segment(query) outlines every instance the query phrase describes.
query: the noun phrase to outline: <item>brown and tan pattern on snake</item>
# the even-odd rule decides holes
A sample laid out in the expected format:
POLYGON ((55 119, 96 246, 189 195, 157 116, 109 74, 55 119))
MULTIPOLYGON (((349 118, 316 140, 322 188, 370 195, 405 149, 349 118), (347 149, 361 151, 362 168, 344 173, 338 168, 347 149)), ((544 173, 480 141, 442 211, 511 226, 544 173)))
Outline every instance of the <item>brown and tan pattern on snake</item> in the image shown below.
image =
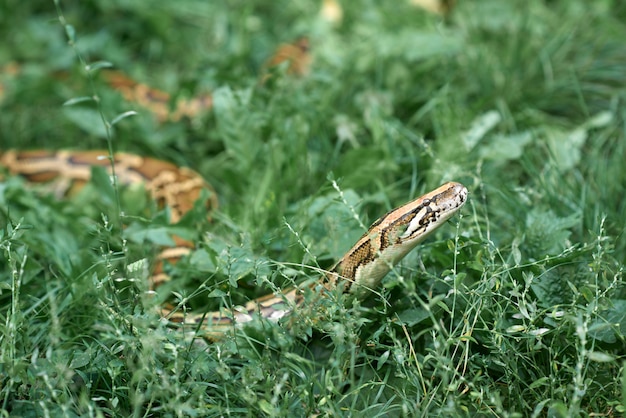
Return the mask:
MULTIPOLYGON (((116 153, 114 159, 116 180, 122 185, 143 184, 146 189, 159 204, 171 207, 171 222, 178 222, 184 213, 188 212, 200 196, 202 189, 210 190, 213 208, 217 206, 217 197, 211 186, 199 175, 190 169, 159 160, 126 153, 116 153)), ((10 150, 0 154, 0 165, 7 168, 10 173, 26 177, 29 181, 37 183, 54 181, 54 191, 59 195, 71 194, 90 179, 92 166, 105 167, 111 175, 111 162, 106 151, 60 151, 56 152, 43 150, 29 151, 18 151, 10 150)))
MULTIPOLYGON (((389 270, 432 232, 441 226, 463 206, 467 198, 467 189, 459 183, 446 183, 441 187, 389 212, 374 223, 346 254, 315 283, 255 299, 243 307, 203 314, 182 313, 168 308, 161 308, 161 315, 173 322, 201 325, 207 337, 218 337, 233 329, 233 325, 249 322, 255 315, 276 321, 288 314, 302 304, 307 286, 317 294, 334 289, 362 298, 375 290, 389 270)), ((0 164, 13 174, 23 176, 33 183, 51 182, 53 189, 59 197, 70 194, 90 180, 92 166, 106 167, 112 175, 111 163, 114 162, 114 174, 119 184, 143 184, 154 200, 171 208, 171 221, 176 222, 192 208, 204 189, 210 191, 210 207, 217 208, 217 200, 212 188, 194 171, 162 161, 130 154, 118 153, 111 160, 106 151, 0 151, 0 164)), ((169 94, 134 81, 118 72, 106 72, 104 76, 112 87, 119 91, 125 99, 139 104, 152 112, 159 121, 175 121, 183 117, 192 117, 212 107, 212 97, 207 95, 187 100, 179 100, 173 107, 169 94)), ((266 65, 261 83, 269 79, 268 68, 287 62, 287 73, 302 76, 308 73, 311 62, 308 39, 302 38, 295 43, 282 45, 266 65)), ((163 260, 174 262, 189 253, 194 244, 174 236, 176 246, 163 249, 157 258, 151 279, 154 287, 170 279, 162 270, 163 260)), ((13 71, 19 74, 19 66, 13 71)))
MULTIPOLYGON (((119 92, 126 101, 137 104, 151 113, 159 123, 170 122, 177 122, 186 118, 193 118, 211 111, 213 107, 213 98, 211 94, 203 93, 190 98, 179 97, 175 99, 168 93, 132 79, 122 72, 114 70, 103 70, 101 73, 102 77, 111 88, 119 92)), ((308 38, 302 37, 291 43, 286 43, 279 45, 274 53, 263 65, 260 72, 260 84, 264 83, 271 78, 270 70, 276 66, 286 65, 286 74, 297 77, 304 77, 309 73, 312 57, 308 38)), ((18 63, 12 62, 0 67, 0 104, 4 99, 6 87, 2 82, 3 78, 10 78, 19 77, 22 68, 18 63)), ((49 76, 53 78, 66 77, 65 73, 57 73, 49 76)))
MULTIPOLYGON (((467 201, 467 190, 461 183, 450 182, 404 205, 392 210, 376 221, 368 230, 319 281, 307 285, 315 294, 320 295, 325 291, 333 291, 337 289, 358 298, 363 298, 375 291, 384 277, 400 260, 457 212, 467 201)), ((185 314, 168 312, 168 318, 176 322, 192 324, 201 324, 208 330, 209 337, 218 337, 229 330, 233 329, 234 324, 244 324, 252 320, 255 315, 272 320, 278 320, 287 315, 303 303, 305 288, 297 287, 282 291, 280 294, 270 294, 249 302, 245 306, 223 311, 204 314, 185 314)))
MULTIPOLYGON (((173 322, 201 325, 206 337, 216 338, 233 329, 233 325, 249 322, 257 315, 272 320, 279 320, 302 304, 304 291, 307 286, 317 294, 336 289, 362 299, 376 289, 385 275, 407 254, 435 230, 441 226, 463 206, 467 198, 467 189, 459 183, 446 183, 435 190, 389 212, 376 221, 368 230, 318 282, 309 284, 302 288, 292 288, 277 294, 270 294, 252 301, 243 307, 204 314, 183 313, 167 308, 161 308, 161 315, 173 322)), ((176 222, 190 209, 204 188, 211 189, 212 205, 217 206, 215 195, 209 185, 196 173, 189 169, 177 167, 170 163, 129 154, 116 154, 114 158, 116 176, 120 184, 142 183, 155 200, 171 207, 172 221, 176 222)), ((74 152, 70 151, 7 151, 0 155, 0 164, 13 174, 25 176, 31 182, 54 182, 54 191, 66 195, 89 180, 92 165, 110 167, 110 162, 105 151, 74 152)), ((151 279, 155 286, 170 279, 162 271, 161 264, 163 260, 175 261, 189 252, 193 244, 177 238, 177 246, 164 249, 160 254, 151 279)))
MULTIPOLYGON (((217 208, 217 196, 211 186, 200 176, 190 169, 159 160, 123 153, 117 153, 113 160, 115 164, 115 175, 120 185, 142 184, 154 200, 160 205, 169 207, 172 223, 178 222, 185 213, 192 209, 204 188, 210 192, 209 207, 217 208)), ((55 152, 43 150, 29 151, 20 151, 10 150, 0 154, 0 167, 5 167, 11 174, 20 175, 34 183, 51 183, 51 190, 59 197, 73 194, 91 179, 91 166, 105 167, 111 175, 111 162, 106 151, 61 151, 55 152)), ((158 256, 151 280, 151 285, 156 286, 169 279, 162 271, 162 261, 167 260, 172 262, 189 253, 194 244, 174 236, 176 247, 163 249, 158 256)))
POLYGON ((159 122, 171 121, 175 122, 185 118, 192 118, 199 114, 211 110, 213 106, 213 100, 211 95, 207 94, 203 94, 189 99, 179 98, 174 105, 171 103, 172 99, 170 94, 138 82, 128 77, 124 74, 118 71, 104 71, 103 76, 110 86, 121 93, 125 100, 136 103, 150 111, 156 117, 159 122))

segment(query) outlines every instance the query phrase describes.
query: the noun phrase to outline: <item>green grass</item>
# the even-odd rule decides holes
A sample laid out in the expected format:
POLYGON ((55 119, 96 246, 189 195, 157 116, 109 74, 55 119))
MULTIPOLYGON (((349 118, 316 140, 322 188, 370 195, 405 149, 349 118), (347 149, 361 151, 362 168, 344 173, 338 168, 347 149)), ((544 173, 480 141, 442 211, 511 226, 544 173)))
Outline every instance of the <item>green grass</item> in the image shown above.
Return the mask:
POLYGON ((626 9, 619 0, 461 1, 448 19, 430 15, 403 2, 344 1, 344 22, 335 28, 318 18, 319 1, 62 2, 9 0, 0 7, 0 63, 19 62, 20 75, 0 74, 4 92, 0 106, 0 149, 112 149, 152 156, 196 169, 217 189, 221 207, 211 215, 200 205, 176 227, 138 190, 113 191, 100 171, 80 195, 62 201, 7 174, 0 183, 0 402, 2 416, 538 416, 622 416, 626 407, 624 241, 626 127, 626 9), (463 212, 413 253, 385 279, 379 293, 360 303, 333 296, 314 304, 324 315, 301 312, 279 324, 258 321, 222 341, 210 342, 166 328, 152 308, 165 299, 193 312, 235 305, 278 288, 316 279, 317 269, 329 267, 381 213, 449 180, 461 181, 471 190, 463 212), (148 113, 123 99, 84 65, 106 61, 138 80, 183 98, 212 91, 215 110, 190 120, 160 124, 148 113), (264 86, 258 82, 264 63, 278 44, 308 35, 315 58, 310 75, 301 79, 278 74, 264 86), (150 298, 145 280, 166 231, 191 238, 197 246, 191 257, 167 268, 173 279, 150 298), (118 120, 108 135, 103 124, 132 109, 139 115, 118 120), (89 95, 100 99, 64 106, 66 102, 89 95))

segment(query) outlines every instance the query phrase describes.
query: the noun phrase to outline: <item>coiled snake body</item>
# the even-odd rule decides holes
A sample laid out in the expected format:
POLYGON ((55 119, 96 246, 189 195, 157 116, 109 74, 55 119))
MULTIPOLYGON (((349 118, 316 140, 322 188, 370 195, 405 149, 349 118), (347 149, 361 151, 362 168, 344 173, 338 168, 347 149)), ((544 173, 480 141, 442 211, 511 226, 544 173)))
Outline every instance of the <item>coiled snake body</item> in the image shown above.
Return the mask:
MULTIPOLYGON (((393 266, 437 228, 441 226, 463 206, 467 197, 467 189, 459 183, 446 183, 438 188, 389 212, 376 221, 354 245, 318 282, 311 285, 316 291, 336 289, 362 298, 376 287, 393 266)), ((176 222, 192 207, 203 189, 212 189, 198 174, 189 169, 154 159, 120 152, 109 159, 106 151, 0 151, 0 164, 13 174, 20 175, 35 183, 54 181, 57 194, 66 194, 90 180, 92 165, 110 168, 113 161, 117 181, 122 184, 143 183, 145 188, 157 202, 170 207, 171 221, 176 222)), ((171 321, 201 325, 211 337, 218 336, 235 324, 247 323, 256 315, 271 319, 280 319, 303 302, 302 289, 293 288, 276 295, 272 294, 254 300, 242 307, 231 311, 202 314, 179 313, 163 307, 161 314, 171 321)), ((170 95, 137 82, 118 72, 105 73, 105 78, 111 87, 119 91, 128 100, 139 104, 153 113, 159 121, 170 120, 174 121, 210 110, 213 103, 210 95, 203 95, 187 101, 178 101, 174 108, 170 109, 170 95)), ((287 73, 303 77, 308 71, 311 61, 308 39, 302 38, 294 43, 281 46, 266 65, 266 69, 288 61, 287 73)), ((176 247, 166 248, 160 253, 150 281, 156 286, 170 278, 162 272, 162 260, 175 260, 189 253, 192 243, 176 238, 176 247)), ((211 193, 211 205, 216 206, 217 202, 215 193, 211 193)), ((17 65, 11 73, 20 73, 17 65)), ((265 73, 261 83, 270 76, 265 73)), ((0 84, 0 100, 2 91, 0 84)))
MULTIPOLYGON (((319 282, 309 286, 330 290, 337 289, 361 298, 377 286, 390 269, 430 234, 442 225, 464 205, 467 197, 467 189, 459 183, 450 182, 420 197, 392 210, 373 223, 368 230, 322 278, 319 282)), ((173 222, 178 221, 183 214, 191 209, 203 188, 211 188, 199 175, 192 170, 154 159, 121 153, 114 156, 115 172, 118 182, 123 184, 142 183, 155 200, 170 207, 173 222)), ((55 181, 57 191, 67 192, 89 180, 92 165, 109 167, 110 163, 106 152, 52 151, 6 151, 0 155, 0 162, 10 173, 23 176, 32 182, 55 181)), ((174 322, 182 322, 202 325, 212 337, 218 336, 235 323, 240 324, 250 321, 255 315, 274 320, 282 318, 303 302, 302 289, 293 288, 276 295, 272 294, 254 300, 236 310, 203 314, 183 314, 163 308, 161 314, 174 322)), ((164 249, 158 258, 172 260, 187 254, 192 244, 179 239, 178 246, 164 249)), ((151 281, 157 285, 169 279, 157 265, 151 281)))

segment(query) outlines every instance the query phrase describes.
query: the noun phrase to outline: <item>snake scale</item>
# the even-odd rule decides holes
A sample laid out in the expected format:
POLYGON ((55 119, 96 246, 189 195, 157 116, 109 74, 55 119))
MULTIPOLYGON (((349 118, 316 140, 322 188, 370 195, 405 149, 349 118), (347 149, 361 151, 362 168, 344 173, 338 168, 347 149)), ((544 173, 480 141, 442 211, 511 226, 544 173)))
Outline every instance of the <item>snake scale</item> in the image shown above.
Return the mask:
MULTIPOLYGON (((461 183, 449 182, 428 193, 390 211, 375 221, 357 242, 316 282, 308 285, 317 293, 335 289, 362 299, 376 288, 389 270, 429 235, 441 226, 463 206, 467 199, 467 190, 461 183)), ((142 184, 155 201, 170 208, 171 222, 175 223, 191 209, 203 190, 212 188, 199 174, 190 169, 159 160, 131 154, 117 153, 113 157, 117 181, 121 184, 142 184)), ((12 174, 23 176, 30 182, 37 183, 53 181, 55 192, 65 195, 80 187, 90 179, 92 166, 101 166, 110 169, 111 161, 106 151, 38 151, 0 150, 0 165, 12 174)), ((252 320, 257 315, 274 321, 282 318, 304 303, 303 289, 296 287, 274 294, 270 294, 251 301, 244 306, 232 310, 200 314, 175 312, 165 307, 161 307, 161 315, 173 322, 195 324, 200 326, 213 338, 221 335, 235 324, 243 324, 252 320)), ((174 120, 211 107, 211 96, 204 96, 179 104, 175 110, 167 110, 169 95, 126 78, 116 72, 107 76, 111 86, 118 89, 127 100, 135 101, 154 112, 159 120, 174 120)), ((170 278, 162 271, 163 260, 175 261, 189 253, 193 244, 175 237, 176 246, 162 249, 151 277, 152 286, 157 286, 170 278)), ((280 49, 272 63, 282 62, 294 54, 307 54, 309 44, 302 39, 287 48, 280 49)), ((216 207, 217 202, 215 193, 211 193, 211 206, 216 207)), ((303 73, 304 67, 297 67, 294 71, 303 73)))

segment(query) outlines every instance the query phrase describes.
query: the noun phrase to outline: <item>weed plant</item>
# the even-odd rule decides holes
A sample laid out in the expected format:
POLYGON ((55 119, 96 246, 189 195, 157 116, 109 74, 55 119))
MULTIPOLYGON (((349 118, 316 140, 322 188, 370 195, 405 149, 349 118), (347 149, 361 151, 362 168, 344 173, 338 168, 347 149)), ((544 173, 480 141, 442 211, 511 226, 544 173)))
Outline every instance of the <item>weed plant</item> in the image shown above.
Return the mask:
POLYGON ((450 416, 539 417, 622 416, 626 405, 626 293, 624 287, 626 184, 626 7, 618 0, 460 1, 447 17, 430 14, 406 1, 342 1, 343 21, 333 24, 320 16, 320 1, 41 1, 6 0, 0 7, 0 148, 125 151, 158 158, 195 169, 216 188, 221 206, 209 212, 201 201, 179 224, 169 225, 168 208, 159 208, 140 190, 112 184, 103 170, 94 170, 92 181, 76 196, 60 199, 50 190, 5 172, 0 181, 0 409, 4 417, 253 416, 450 416), (462 181, 470 191, 469 202, 457 216, 393 270, 370 298, 359 303, 332 294, 278 323, 257 320, 218 341, 205 341, 193 325, 177 331, 162 322, 155 307, 168 302, 179 312, 202 312, 240 305, 257 296, 319 278, 320 270, 330 267, 380 214, 449 180, 462 181), (100 73, 110 66, 172 95, 171 101, 211 93, 213 109, 190 118, 163 122, 107 85, 100 73), (314 61, 306 77, 291 76, 282 65, 263 83, 265 63, 278 45, 308 36, 314 61), (193 254, 166 269, 172 279, 152 294, 147 284, 156 255, 173 233, 195 242, 193 254))

